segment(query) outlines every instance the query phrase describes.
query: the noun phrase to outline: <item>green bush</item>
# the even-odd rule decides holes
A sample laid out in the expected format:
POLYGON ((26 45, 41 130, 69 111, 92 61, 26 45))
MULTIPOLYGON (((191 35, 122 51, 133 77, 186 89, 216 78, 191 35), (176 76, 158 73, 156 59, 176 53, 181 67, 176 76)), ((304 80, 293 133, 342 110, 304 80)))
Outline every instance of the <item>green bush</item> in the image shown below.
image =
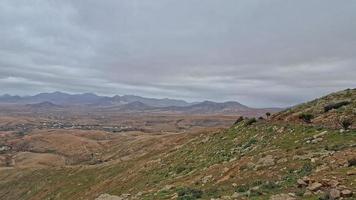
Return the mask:
POLYGON ((307 123, 311 123, 311 120, 315 117, 311 114, 307 113, 303 113, 299 115, 299 119, 301 119, 305 122, 307 123))
POLYGON ((236 125, 243 121, 244 120, 242 116, 241 116, 235 121, 234 125, 236 125))
POLYGON ((179 174, 186 170, 187 168, 183 166, 178 166, 175 171, 176 171, 177 174, 179 174))
POLYGON ((247 126, 252 125, 252 124, 257 122, 258 121, 254 118, 251 118, 247 120, 246 124, 247 126))
POLYGON ((312 172, 313 168, 313 165, 312 167, 311 163, 305 163, 303 166, 298 172, 299 175, 304 176, 308 175, 312 172))
POLYGON ((236 192, 243 193, 243 192, 247 192, 249 190, 249 186, 245 185, 239 185, 236 190, 236 192))
POLYGON ((266 115, 268 119, 271 115, 271 113, 269 112, 264 113, 266 114, 266 115))
POLYGON ((341 119, 339 123, 342 128, 346 130, 350 128, 349 127, 352 125, 352 121, 349 119, 341 119))
POLYGON ((187 187, 183 187, 185 188, 179 188, 177 191, 178 196, 178 200, 193 200, 201 198, 203 194, 203 191, 199 190, 200 189, 195 189, 187 187))
POLYGON ((337 109, 343 106, 350 104, 350 102, 348 101, 340 101, 342 102, 333 103, 325 106, 324 108, 324 112, 327 112, 333 109, 337 109))

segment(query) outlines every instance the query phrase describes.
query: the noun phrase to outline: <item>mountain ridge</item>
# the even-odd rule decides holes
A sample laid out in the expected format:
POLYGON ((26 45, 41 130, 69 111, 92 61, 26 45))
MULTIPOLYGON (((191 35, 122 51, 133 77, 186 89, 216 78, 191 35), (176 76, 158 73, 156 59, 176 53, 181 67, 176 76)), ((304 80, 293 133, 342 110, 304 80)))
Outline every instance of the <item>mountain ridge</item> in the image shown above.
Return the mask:
POLYGON ((159 99, 155 98, 149 98, 133 95, 125 95, 121 96, 117 95, 109 97, 110 96, 100 96, 92 93, 74 94, 70 94, 58 91, 51 93, 41 93, 31 96, 16 96, 6 95, 0 96, 0 103, 6 103, 23 104, 27 105, 34 104, 33 108, 37 109, 40 107, 44 108, 47 106, 38 106, 35 104, 47 104, 48 109, 49 108, 57 107, 56 108, 72 106, 85 106, 91 109, 95 109, 100 108, 108 110, 115 110, 119 112, 144 112, 142 111, 155 112, 189 114, 226 114, 233 115, 256 116, 260 116, 267 112, 275 112, 282 109, 276 108, 252 108, 235 101, 218 102, 206 101, 190 103, 183 100, 164 98, 159 99), (49 102, 58 106, 48 106, 49 102))

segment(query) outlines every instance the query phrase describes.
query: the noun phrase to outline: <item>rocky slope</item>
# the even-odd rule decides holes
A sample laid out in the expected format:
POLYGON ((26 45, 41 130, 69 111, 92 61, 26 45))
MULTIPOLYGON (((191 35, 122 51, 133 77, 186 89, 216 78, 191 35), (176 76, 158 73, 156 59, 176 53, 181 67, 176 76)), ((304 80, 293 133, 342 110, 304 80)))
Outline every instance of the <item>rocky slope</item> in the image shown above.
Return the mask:
MULTIPOLYGON (((274 200, 315 199, 354 199, 356 190, 356 131, 353 125, 349 125, 346 130, 339 121, 347 118, 354 125, 356 89, 338 92, 327 96, 273 115, 270 119, 257 121, 249 119, 239 120, 230 129, 217 131, 209 131, 194 135, 180 135, 171 146, 154 150, 150 150, 141 156, 136 156, 129 159, 113 161, 91 166, 58 167, 39 169, 31 169, 20 171, 13 169, 2 170, 0 174, 0 199, 96 199, 100 200, 117 199, 177 199, 181 200, 204 199, 269 199, 274 200), (350 101, 347 105, 337 106, 329 110, 324 108, 341 101, 350 101), (311 118, 307 117, 308 114, 313 115, 311 118)), ((120 151, 118 147, 112 151, 120 151)), ((149 145, 160 145, 154 143, 149 145)))

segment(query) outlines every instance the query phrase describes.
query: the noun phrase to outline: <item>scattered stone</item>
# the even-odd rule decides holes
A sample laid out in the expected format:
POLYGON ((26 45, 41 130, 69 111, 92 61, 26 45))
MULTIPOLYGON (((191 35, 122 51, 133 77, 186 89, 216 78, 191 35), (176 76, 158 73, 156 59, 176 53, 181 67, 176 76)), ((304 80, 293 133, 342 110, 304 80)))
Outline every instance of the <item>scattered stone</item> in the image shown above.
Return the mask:
POLYGON ((356 175, 356 170, 350 170, 352 171, 348 171, 347 174, 347 175, 351 176, 352 175, 356 175))
POLYGON ((223 173, 225 173, 229 171, 230 169, 226 167, 223 169, 223 173))
POLYGON ((275 164, 275 163, 274 159, 272 155, 268 155, 264 157, 259 159, 258 164, 265 167, 270 166, 276 165, 275 164))
POLYGON ((208 176, 203 177, 201 180, 203 184, 205 184, 210 181, 213 177, 212 175, 208 175, 208 176))
POLYGON ((210 139, 210 137, 208 136, 201 141, 203 143, 207 143, 210 139))
POLYGON ((302 195, 306 197, 313 195, 314 194, 310 191, 308 190, 302 195))
POLYGON ((348 167, 355 166, 356 166, 356 158, 350 158, 352 159, 348 159, 348 167))
POLYGON ((338 186, 340 183, 336 180, 330 180, 328 183, 329 186, 334 188, 338 186))
POLYGON ((315 139, 314 139, 310 142, 314 144, 315 144, 319 142, 323 141, 323 138, 317 138, 315 139))
POLYGON ((315 191, 319 190, 322 186, 322 184, 318 182, 315 182, 313 183, 306 188, 311 191, 315 191))
POLYGON ((309 185, 304 181, 305 180, 300 179, 297 180, 298 187, 305 187, 309 185))
POLYGON ((259 191, 260 187, 258 186, 254 186, 256 187, 252 187, 250 190, 250 191, 257 192, 259 191))
POLYGON ((243 197, 243 194, 236 192, 234 192, 231 197, 231 198, 236 199, 241 197, 242 195, 243 197))
POLYGON ((320 133, 313 136, 313 139, 316 139, 322 137, 327 134, 327 131, 324 131, 320 133))
POLYGON ((282 158, 278 160, 277 163, 280 164, 285 163, 289 160, 286 158, 282 158))
POLYGON ((165 191, 173 189, 175 187, 172 185, 167 185, 165 186, 164 186, 162 190, 165 191))
POLYGON ((329 192, 329 199, 334 200, 340 198, 341 194, 340 196, 340 191, 336 189, 331 189, 329 192))
POLYGON ((341 191, 341 196, 344 197, 352 197, 353 193, 351 190, 346 189, 341 191))
POLYGON ((105 194, 101 194, 100 196, 95 199, 96 200, 124 200, 124 198, 122 197, 117 196, 113 195, 105 194))
POLYGON ((305 176, 301 179, 306 183, 309 184, 311 181, 309 177, 305 176))
POLYGON ((278 194, 276 195, 272 195, 270 198, 270 200, 296 200, 296 198, 289 196, 291 195, 285 194, 278 194))

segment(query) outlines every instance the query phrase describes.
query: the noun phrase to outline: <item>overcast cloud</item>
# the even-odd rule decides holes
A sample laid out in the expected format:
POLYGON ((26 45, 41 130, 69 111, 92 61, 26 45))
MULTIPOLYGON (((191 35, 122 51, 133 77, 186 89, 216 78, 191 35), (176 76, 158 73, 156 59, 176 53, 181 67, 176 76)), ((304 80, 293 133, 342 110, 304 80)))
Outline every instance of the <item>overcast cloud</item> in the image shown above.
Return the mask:
POLYGON ((250 106, 289 106, 337 90, 356 87, 356 1, 348 0, 208 0, 41 0, 1 0, 0 5, 0 94, 8 93, 24 95, 42 92, 61 91, 74 93, 91 92, 104 95, 125 94, 133 94, 151 97, 168 97, 193 101, 205 99, 219 101, 235 100, 250 106))

